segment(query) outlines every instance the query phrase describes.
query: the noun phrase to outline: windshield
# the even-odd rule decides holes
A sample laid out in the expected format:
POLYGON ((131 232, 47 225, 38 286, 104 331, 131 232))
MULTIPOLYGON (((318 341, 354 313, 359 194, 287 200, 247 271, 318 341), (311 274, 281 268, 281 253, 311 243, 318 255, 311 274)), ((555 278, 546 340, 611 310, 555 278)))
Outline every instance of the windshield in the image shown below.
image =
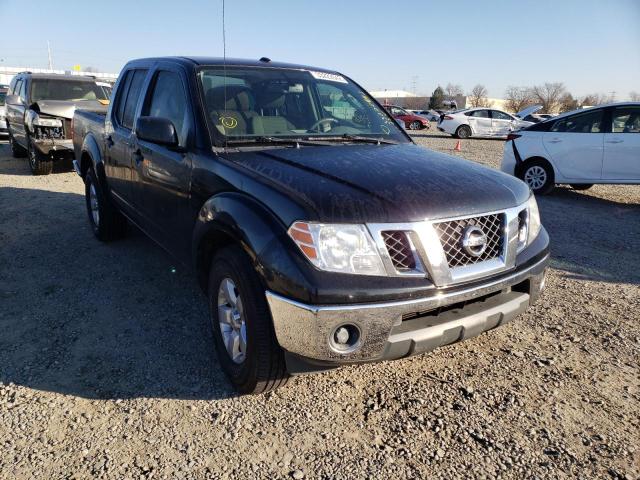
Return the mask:
POLYGON ((0 106, 4 106, 5 104, 5 99, 7 92, 8 91, 0 90, 0 106))
POLYGON ((372 99, 368 94, 353 83, 340 75, 306 70, 282 69, 255 67, 226 67, 226 80, 223 67, 205 67, 199 73, 209 125, 214 137, 227 142, 240 141, 256 141, 267 137, 271 139, 304 138, 320 139, 334 137, 361 137, 393 142, 404 142, 408 141, 397 125, 372 99))
POLYGON ((33 102, 44 100, 76 101, 89 100, 106 100, 107 98, 102 88, 98 86, 95 82, 64 79, 32 79, 31 98, 33 102))

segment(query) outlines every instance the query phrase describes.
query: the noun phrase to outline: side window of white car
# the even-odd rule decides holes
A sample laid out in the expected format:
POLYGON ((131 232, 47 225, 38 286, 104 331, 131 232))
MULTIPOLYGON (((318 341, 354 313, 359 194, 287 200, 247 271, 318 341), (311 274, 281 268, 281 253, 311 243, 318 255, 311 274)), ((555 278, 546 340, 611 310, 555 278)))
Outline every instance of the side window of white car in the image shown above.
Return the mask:
POLYGON ((476 110, 478 111, 473 111, 470 116, 477 118, 489 118, 489 111, 487 110, 476 110))
POLYGON ((614 111, 612 121, 612 133, 640 133, 640 106, 630 106, 628 107, 617 107, 614 111))
POLYGON ((493 119, 503 120, 507 120, 509 121, 513 120, 512 117, 505 113, 500 111, 494 110, 491 111, 493 119))
POLYGON ((603 112, 602 108, 597 110, 578 114, 558 120, 555 123, 551 129, 552 132, 565 133, 601 133, 602 129, 601 128, 603 112))

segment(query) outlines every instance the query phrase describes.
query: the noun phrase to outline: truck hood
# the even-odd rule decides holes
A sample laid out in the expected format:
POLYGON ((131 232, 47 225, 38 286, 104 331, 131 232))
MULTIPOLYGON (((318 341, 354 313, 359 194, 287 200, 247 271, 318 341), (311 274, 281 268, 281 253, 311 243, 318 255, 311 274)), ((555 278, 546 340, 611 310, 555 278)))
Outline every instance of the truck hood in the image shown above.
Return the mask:
MULTIPOLYGON (((308 220, 350 223, 381 222, 407 222, 489 212, 519 205, 528 199, 530 189, 516 178, 466 160, 432 151, 412 144, 390 145, 367 145, 357 144, 313 147, 268 149, 255 152, 241 152, 224 156, 229 160, 249 170, 255 179, 277 190, 306 210, 308 220)), ((268 205, 270 200, 263 190, 257 197, 268 205)), ((282 210, 274 205, 272 211, 282 210)))
POLYGON ((32 104, 30 108, 38 112, 57 117, 72 119, 76 108, 95 110, 106 110, 105 103, 98 101, 89 100, 71 101, 42 100, 32 104))

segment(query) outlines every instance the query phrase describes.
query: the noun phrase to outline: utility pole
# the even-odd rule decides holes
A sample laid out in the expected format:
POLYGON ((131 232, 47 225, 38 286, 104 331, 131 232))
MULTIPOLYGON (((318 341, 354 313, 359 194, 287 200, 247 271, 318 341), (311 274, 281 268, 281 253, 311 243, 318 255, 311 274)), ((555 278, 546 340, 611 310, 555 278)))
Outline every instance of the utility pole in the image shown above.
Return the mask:
POLYGON ((50 45, 49 41, 47 41, 48 57, 49 69, 52 70, 53 70, 53 65, 51 52, 50 45))
POLYGON ((414 95, 417 94, 417 85, 418 77, 419 76, 415 75, 411 77, 411 84, 412 92, 414 95))

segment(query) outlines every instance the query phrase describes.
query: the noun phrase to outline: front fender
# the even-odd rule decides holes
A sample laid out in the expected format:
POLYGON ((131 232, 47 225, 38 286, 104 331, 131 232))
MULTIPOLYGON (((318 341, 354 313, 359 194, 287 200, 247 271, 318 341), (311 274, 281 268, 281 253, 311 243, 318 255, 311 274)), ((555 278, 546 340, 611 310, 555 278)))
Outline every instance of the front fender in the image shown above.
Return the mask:
POLYGON ((193 261, 201 287, 206 291, 211 260, 217 251, 230 244, 239 244, 251 259, 265 288, 285 295, 308 289, 308 283, 300 264, 299 254, 286 232, 287 227, 269 210, 262 204, 249 196, 236 192, 228 192, 213 196, 204 203, 199 212, 194 229, 192 240, 193 261))

